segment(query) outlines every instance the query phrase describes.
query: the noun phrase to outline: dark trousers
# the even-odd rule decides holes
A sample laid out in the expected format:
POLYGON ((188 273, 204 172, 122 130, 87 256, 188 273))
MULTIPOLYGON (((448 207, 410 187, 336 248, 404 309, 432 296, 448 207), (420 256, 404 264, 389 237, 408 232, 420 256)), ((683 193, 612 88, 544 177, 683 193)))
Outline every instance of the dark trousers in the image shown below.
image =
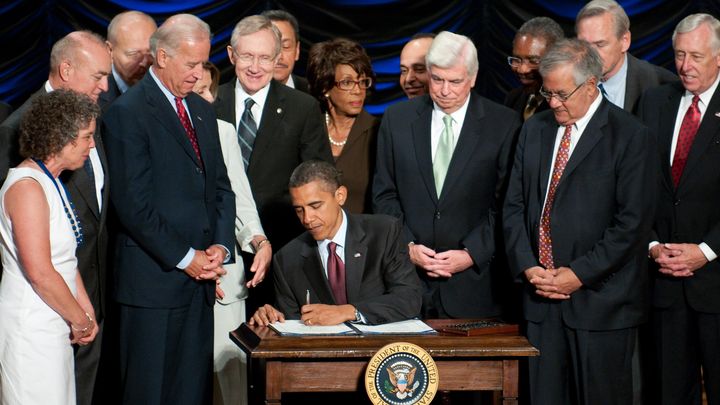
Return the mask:
POLYGON ((657 404, 697 405, 701 404, 702 388, 701 381, 704 379, 708 405, 720 405, 720 314, 699 313, 685 304, 681 307, 664 310, 655 309, 652 315, 652 326, 654 333, 657 379, 652 390, 659 396, 651 402, 657 404))
POLYGON ((212 384, 213 316, 212 307, 207 302, 204 289, 198 288, 194 295, 190 305, 173 309, 143 308, 120 304, 120 359, 122 404, 152 404, 195 405, 212 403, 212 384))
POLYGON ((93 395, 96 383, 101 353, 102 340, 104 329, 104 321, 99 321, 99 330, 94 341, 88 345, 84 346, 74 345, 75 376, 77 405, 89 405, 93 403, 93 395))
POLYGON ((638 328, 633 328, 605 331, 593 331, 573 329, 564 324, 559 303, 550 307, 546 319, 541 323, 528 322, 527 332, 530 343, 540 350, 540 356, 529 358, 530 396, 532 405, 553 405, 564 404, 587 405, 631 405, 633 401, 632 356, 638 328))

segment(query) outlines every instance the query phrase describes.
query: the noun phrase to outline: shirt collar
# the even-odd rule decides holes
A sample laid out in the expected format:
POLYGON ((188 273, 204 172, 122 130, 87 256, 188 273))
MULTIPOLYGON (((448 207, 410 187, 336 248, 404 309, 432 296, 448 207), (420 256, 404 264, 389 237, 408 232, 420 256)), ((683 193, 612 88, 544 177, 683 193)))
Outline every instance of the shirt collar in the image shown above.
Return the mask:
POLYGON ((441 118, 446 115, 450 115, 453 119, 454 122, 460 125, 459 127, 462 128, 462 124, 464 120, 469 104, 470 99, 472 96, 472 90, 471 88, 470 93, 464 103, 459 109, 454 112, 450 114, 445 113, 433 100, 433 109, 436 115, 441 118))
POLYGON ((604 97, 598 92, 595 99, 591 104, 588 109, 588 110, 584 116, 580 118, 574 123, 575 129, 577 129, 578 133, 582 133, 595 113, 599 107, 604 97))
POLYGON ((605 87, 606 91, 610 91, 608 87, 613 90, 618 87, 625 82, 626 77, 628 68, 628 57, 626 52, 623 56, 623 62, 619 71, 614 75, 606 80, 602 82, 604 87, 605 87))
MULTIPOLYGON (((235 89, 236 101, 236 105, 238 101, 243 104, 248 97, 252 98, 254 102, 258 105, 262 111, 269 92, 270 82, 265 86, 252 95, 249 95, 243 88, 238 79, 236 79, 235 89)), ((255 117, 256 122, 258 121, 258 117, 255 117)))
POLYGON ((121 78, 113 63, 111 70, 112 68, 112 74, 117 86, 121 93, 122 94, 126 92, 129 88, 128 84, 121 78))
POLYGON ((285 82, 285 85, 291 88, 295 88, 295 85, 294 80, 292 74, 288 77, 286 84, 285 82))
MULTIPOLYGON (((706 106, 708 106, 720 82, 720 75, 719 73, 713 84, 704 92, 699 95, 700 101, 706 106)), ((692 93, 685 89, 684 97, 687 97, 691 99, 695 96, 692 93)))
POLYGON ((341 209, 342 215, 342 222, 335 235, 330 239, 325 239, 321 241, 316 241, 318 249, 322 250, 327 249, 327 245, 331 242, 335 242, 336 244, 344 249, 345 248, 347 229, 347 217, 345 212, 341 209))
MULTIPOLYGON (((156 75, 154 71, 154 65, 149 70, 151 76, 167 99, 170 103, 173 108, 177 111, 175 100, 176 96, 171 93, 160 80, 156 75)), ((184 97, 183 100, 184 103, 184 97)))

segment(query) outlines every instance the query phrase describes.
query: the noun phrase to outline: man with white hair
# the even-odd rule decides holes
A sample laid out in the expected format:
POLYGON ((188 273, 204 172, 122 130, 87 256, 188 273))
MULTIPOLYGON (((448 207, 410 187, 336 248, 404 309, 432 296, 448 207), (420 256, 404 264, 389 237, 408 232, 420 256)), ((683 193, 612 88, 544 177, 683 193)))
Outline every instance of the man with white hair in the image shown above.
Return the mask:
POLYGON ((676 67, 681 81, 650 90, 642 97, 639 113, 640 117, 657 137, 660 165, 660 189, 656 195, 657 207, 653 239, 649 246, 649 255, 655 261, 651 329, 654 340, 657 380, 653 387, 658 397, 648 403, 657 404, 701 404, 702 380, 706 391, 708 404, 720 404, 720 264, 716 255, 720 253, 720 162, 718 155, 720 135, 720 21, 709 14, 693 14, 683 19, 676 27, 672 37, 676 67))
POLYGON ((409 245, 409 255, 424 283, 423 314, 424 318, 476 318, 500 315, 499 297, 495 296, 491 262, 496 250, 496 224, 506 178, 509 172, 511 151, 520 123, 518 115, 512 110, 483 98, 472 91, 478 71, 477 51, 470 38, 444 31, 435 37, 428 52, 427 59, 430 76, 429 93, 389 107, 384 115, 379 132, 376 172, 372 189, 374 212, 402 218, 403 224, 403 241, 409 245))
POLYGON ((216 118, 211 106, 193 91, 194 83, 203 76, 203 64, 209 57, 211 35, 209 26, 194 15, 182 14, 170 17, 151 37, 151 49, 155 62, 143 79, 111 104, 104 116, 103 133, 107 146, 112 189, 119 190, 111 196, 120 223, 115 246, 116 299, 119 304, 120 326, 119 330, 122 404, 212 404, 213 343, 213 307, 216 291, 216 280, 225 272, 221 265, 230 258, 234 245, 235 201, 221 153, 216 118))
POLYGON ((630 20, 622 7, 615 0, 593 0, 584 6, 579 12, 576 18, 576 32, 579 39, 585 40, 595 47, 603 62, 602 76, 598 85, 603 95, 616 105, 632 113, 636 113, 638 100, 645 90, 666 83, 676 81, 677 77, 666 69, 651 64, 635 57, 628 52, 631 43, 630 20))

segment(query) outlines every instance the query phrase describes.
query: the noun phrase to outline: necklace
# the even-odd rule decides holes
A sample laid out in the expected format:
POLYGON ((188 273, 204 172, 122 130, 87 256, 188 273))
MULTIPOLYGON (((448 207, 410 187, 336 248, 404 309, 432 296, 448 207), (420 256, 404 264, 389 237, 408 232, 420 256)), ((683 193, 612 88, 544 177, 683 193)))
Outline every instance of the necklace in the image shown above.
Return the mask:
POLYGON ((53 182, 63 203, 64 211, 70 223, 76 239, 76 244, 79 246, 83 244, 83 237, 82 228, 73 203, 70 198, 70 196, 64 184, 60 181, 68 201, 67 205, 58 185, 58 180, 54 178, 45 165, 41 160, 33 158, 33 159, 43 171, 53 182))
POLYGON ((347 142, 347 137, 346 139, 342 141, 338 141, 334 140, 330 134, 330 118, 328 113, 326 111, 325 116, 325 118, 326 126, 328 130, 328 138, 330 143, 335 146, 339 147, 343 147, 347 142))

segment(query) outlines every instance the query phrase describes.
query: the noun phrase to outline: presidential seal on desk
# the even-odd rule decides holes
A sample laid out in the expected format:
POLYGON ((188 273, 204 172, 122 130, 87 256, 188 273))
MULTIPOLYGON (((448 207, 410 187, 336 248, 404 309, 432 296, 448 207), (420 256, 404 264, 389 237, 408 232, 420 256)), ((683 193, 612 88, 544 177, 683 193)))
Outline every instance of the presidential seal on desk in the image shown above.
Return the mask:
POLYGON ((437 392, 439 377, 436 365, 431 356, 423 348, 411 343, 397 342, 386 345, 382 348, 369 360, 365 375, 365 385, 368 396, 374 405, 396 405, 429 404, 437 392))

